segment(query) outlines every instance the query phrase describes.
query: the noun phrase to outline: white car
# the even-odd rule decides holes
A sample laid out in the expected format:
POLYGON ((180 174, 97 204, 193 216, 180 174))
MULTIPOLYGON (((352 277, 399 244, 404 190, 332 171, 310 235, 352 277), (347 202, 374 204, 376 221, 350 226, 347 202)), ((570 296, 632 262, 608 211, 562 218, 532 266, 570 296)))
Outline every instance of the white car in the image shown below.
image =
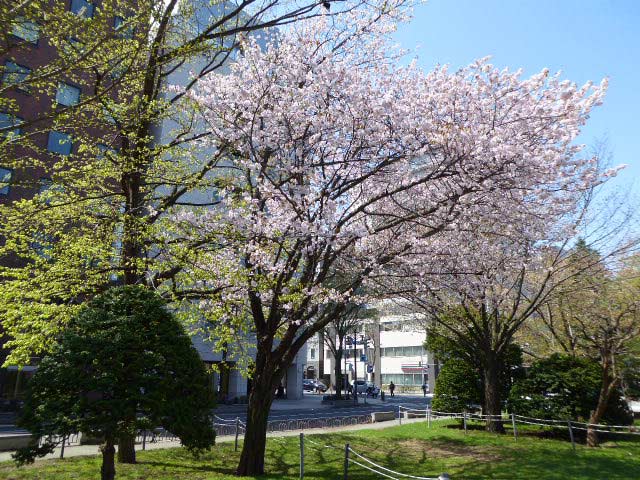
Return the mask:
MULTIPOLYGON (((356 380, 356 390, 358 394, 365 394, 373 396, 375 398, 380 393, 380 388, 371 382, 369 382, 362 380, 356 380)), ((349 387, 349 392, 352 393, 353 389, 354 382, 352 381, 349 387)))
MULTIPOLYGON (((367 382, 363 380, 356 380, 355 383, 356 387, 356 392, 359 394, 366 393, 367 391, 368 386, 368 382, 367 382)), ((354 386, 354 381, 352 381, 349 387, 349 392, 353 394, 354 386)))

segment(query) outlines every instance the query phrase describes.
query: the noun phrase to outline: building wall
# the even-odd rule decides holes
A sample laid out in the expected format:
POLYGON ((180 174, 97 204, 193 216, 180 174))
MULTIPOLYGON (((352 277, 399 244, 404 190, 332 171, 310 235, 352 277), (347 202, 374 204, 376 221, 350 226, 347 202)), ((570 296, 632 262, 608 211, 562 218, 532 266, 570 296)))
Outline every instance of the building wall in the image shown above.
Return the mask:
MULTIPOLYGON (((17 169, 13 169, 7 190, 0 191, 0 204, 6 204, 32 197, 48 185, 50 180, 52 168, 59 156, 47 151, 48 140, 51 129, 51 121, 46 119, 42 120, 43 115, 55 108, 55 93, 44 92, 33 89, 29 91, 13 87, 6 90, 6 98, 12 99, 17 107, 17 111, 11 111, 18 121, 28 122, 38 120, 35 124, 20 127, 21 135, 29 135, 33 148, 26 148, 22 146, 8 147, 3 148, 14 148, 9 152, 17 158, 30 157, 35 159, 42 165, 17 169)), ((34 71, 52 62, 57 56, 57 49, 42 35, 33 43, 16 38, 9 32, 4 32, 1 41, 0 66, 11 62, 34 71)), ((30 370, 0 369, 0 398, 13 398, 21 395, 22 387, 15 386, 26 384, 20 379, 30 370), (17 375, 17 380, 11 379, 17 375)), ((84 81, 80 84, 69 80, 66 76, 62 75, 59 80, 80 89, 80 97, 93 95, 92 83, 96 79, 84 71, 82 77, 84 81)), ((114 143, 115 133, 107 128, 103 129, 89 128, 82 133, 101 138, 95 143, 114 143)), ((12 256, 0 258, 0 264, 9 267, 18 267, 24 265, 21 260, 12 256)), ((9 353, 4 347, 5 337, 0 345, 0 364, 2 364, 9 353)), ((71 154, 78 155, 78 144, 72 146, 71 154)), ((61 0, 69 10, 72 0, 61 0)), ((99 6, 102 0, 93 0, 94 5, 99 6)), ((0 70, 0 81, 4 82, 4 74, 0 70)), ((39 358, 32 358, 32 364, 38 363, 39 358)), ((108 19, 112 27, 114 19, 108 19)), ((0 168, 9 168, 0 163, 0 168)), ((0 242, 4 242, 5 238, 0 238, 0 242)), ((1 114, 8 113, 0 110, 1 114)))
MULTIPOLYGON (((385 301, 374 306, 380 312, 378 317, 374 322, 369 321, 363 326, 358 338, 355 358, 352 344, 348 345, 341 363, 341 370, 351 381, 354 377, 354 369, 358 378, 373 382, 378 385, 386 386, 392 381, 402 389, 421 390, 422 383, 426 383, 430 391, 434 391, 436 371, 434 357, 423 347, 426 337, 426 332, 422 326, 418 315, 406 311, 391 302, 385 301), (360 337, 366 333, 368 339, 367 362, 361 361, 361 356, 364 352, 360 337), (379 341, 375 329, 379 329, 379 341), (369 365, 371 372, 367 372, 369 365)), ((309 373, 318 371, 319 355, 324 353, 325 365, 324 371, 330 378, 330 387, 335 384, 333 369, 335 361, 329 349, 325 346, 322 353, 317 336, 308 342, 309 347, 305 372, 310 379, 309 373), (314 358, 310 357, 313 350, 314 358)))
MULTIPOLYGON (((243 364, 255 357, 255 339, 249 335, 237 341, 243 342, 244 359, 231 355, 227 358, 216 346, 214 341, 208 341, 201 336, 196 334, 191 338, 203 361, 216 367, 216 372, 212 375, 215 391, 225 390, 219 394, 223 401, 241 400, 249 394, 250 381, 246 376, 243 364), (231 368, 221 376, 227 375, 229 379, 221 378, 220 366, 223 362, 231 368)), ((208 0, 195 0, 190 5, 193 9, 193 17, 182 27, 197 34, 203 26, 209 25, 211 16, 218 18, 237 8, 232 2, 212 3, 208 0)), ((283 382, 287 399, 294 399, 302 397, 302 381, 307 350, 305 346, 298 354, 288 369, 283 382)), ((172 87, 185 85, 192 80, 194 72, 200 72, 212 59, 206 53, 175 70, 166 80, 166 85, 172 87)), ((156 129, 155 138, 156 143, 166 144, 172 140, 172 132, 180 126, 175 120, 167 119, 156 129)), ((215 195, 215 190, 191 191, 182 200, 201 204, 210 202, 215 195)), ((209 126, 195 116, 192 134, 205 132, 209 126)), ((201 147, 196 156, 204 162, 214 153, 215 149, 201 147)), ((235 58, 231 55, 226 63, 217 68, 216 73, 229 73, 229 63, 235 58)), ((260 36, 259 41, 262 45, 266 44, 268 34, 257 32, 260 36)), ((184 114, 189 115, 192 110, 190 106, 184 114)), ((228 348, 230 352, 238 350, 232 346, 228 348)), ((216 49, 211 49, 215 56, 216 49)))

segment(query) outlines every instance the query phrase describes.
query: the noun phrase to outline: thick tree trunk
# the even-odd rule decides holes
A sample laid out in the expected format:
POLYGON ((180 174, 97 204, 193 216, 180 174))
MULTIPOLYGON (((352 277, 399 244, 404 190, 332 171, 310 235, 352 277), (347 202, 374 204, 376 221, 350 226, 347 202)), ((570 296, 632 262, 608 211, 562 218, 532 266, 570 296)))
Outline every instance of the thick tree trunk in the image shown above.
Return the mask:
POLYGON ((105 442, 100 448, 102 455, 101 480, 115 480, 115 449, 114 445, 113 440, 108 438, 105 442))
POLYGON ((118 440, 118 444, 117 459, 118 463, 132 464, 136 464, 135 441, 135 435, 121 435, 118 440))
POLYGON ((336 396, 337 400, 342 398, 342 388, 343 384, 342 371, 341 360, 342 362, 342 351, 338 350, 335 356, 335 362, 334 369, 336 396))
POLYGON ((486 426, 487 431, 498 433, 505 433, 502 421, 499 417, 502 411, 500 376, 500 366, 496 356, 489 354, 487 357, 484 369, 484 413, 497 418, 487 417, 486 426))
POLYGON ((137 284, 143 279, 143 274, 139 270, 139 260, 143 258, 143 253, 141 241, 141 234, 142 226, 140 223, 140 219, 145 211, 144 206, 143 197, 141 193, 141 183, 142 173, 135 170, 134 171, 123 173, 121 180, 121 185, 126 197, 125 206, 125 215, 123 223, 121 255, 122 266, 124 271, 123 280, 125 285, 132 285, 137 284))
MULTIPOLYGON (((589 424, 599 424, 601 421, 606 411, 611 395, 615 388, 616 384, 615 380, 610 373, 611 370, 609 362, 605 361, 602 366, 602 382, 597 405, 595 409, 591 413, 589 420, 589 424)), ((587 433, 587 447, 597 447, 599 444, 599 440, 597 432, 592 428, 588 428, 587 433)))
POLYGON ((264 474, 264 460, 266 444, 266 437, 269 411, 273 400, 273 392, 276 387, 276 383, 275 378, 257 372, 253 385, 252 391, 249 397, 249 402, 247 412, 246 432, 244 436, 244 441, 239 463, 236 472, 237 476, 255 476, 264 474))

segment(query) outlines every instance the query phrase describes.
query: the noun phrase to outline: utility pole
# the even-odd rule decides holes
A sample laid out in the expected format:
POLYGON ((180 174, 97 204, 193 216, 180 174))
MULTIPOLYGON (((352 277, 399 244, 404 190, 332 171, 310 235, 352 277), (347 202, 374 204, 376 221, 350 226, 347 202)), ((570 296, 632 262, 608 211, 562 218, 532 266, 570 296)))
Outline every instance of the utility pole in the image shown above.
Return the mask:
POLYGON ((373 365, 374 363, 374 369, 373 382, 377 384, 382 390, 381 365, 382 367, 381 354, 381 343, 380 324, 380 320, 378 315, 376 315, 373 326, 374 358, 373 365))
POLYGON ((325 353, 324 355, 325 350, 324 346, 325 346, 324 332, 322 329, 318 334, 317 339, 318 337, 318 373, 317 375, 319 380, 324 382, 324 376, 325 372, 324 363, 325 353))
POLYGON ((358 330, 354 329, 353 342, 353 347, 354 369, 353 392, 354 398, 354 405, 357 405, 358 401, 357 396, 357 331, 358 330))

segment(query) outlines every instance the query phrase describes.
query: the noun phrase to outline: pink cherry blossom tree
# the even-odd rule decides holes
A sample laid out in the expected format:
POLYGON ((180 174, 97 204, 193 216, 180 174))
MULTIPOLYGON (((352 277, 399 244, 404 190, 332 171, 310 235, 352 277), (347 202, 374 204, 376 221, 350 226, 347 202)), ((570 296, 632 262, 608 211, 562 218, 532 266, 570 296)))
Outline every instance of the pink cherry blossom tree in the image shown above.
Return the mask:
POLYGON ((167 246, 176 235, 188 237, 198 246, 189 269, 198 289, 220 289, 220 298, 199 303, 200 310, 217 328, 231 330, 246 329, 254 335, 256 352, 244 445, 237 473, 243 475, 263 474, 267 423, 273 392, 305 341, 341 315, 365 280, 384 272, 389 262, 408 257, 444 235, 447 241, 458 242, 448 231, 463 231, 470 221, 509 217, 523 197, 584 181, 588 164, 576 161, 572 142, 593 106, 600 102, 604 88, 589 85, 579 88, 545 72, 523 80, 520 72, 499 71, 483 60, 453 74, 443 67, 426 74, 412 65, 401 67, 387 37, 395 25, 378 11, 367 16, 342 16, 344 24, 327 18, 301 24, 280 34, 263 49, 249 39, 229 75, 210 74, 192 98, 197 101, 210 130, 202 142, 217 163, 219 208, 175 210, 176 230, 168 236, 167 246))

